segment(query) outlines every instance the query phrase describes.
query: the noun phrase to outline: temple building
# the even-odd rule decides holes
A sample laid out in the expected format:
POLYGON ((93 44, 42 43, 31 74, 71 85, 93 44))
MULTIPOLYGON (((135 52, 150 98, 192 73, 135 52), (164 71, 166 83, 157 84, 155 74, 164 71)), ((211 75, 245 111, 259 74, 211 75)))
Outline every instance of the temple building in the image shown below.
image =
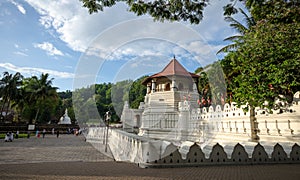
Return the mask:
POLYGON ((167 167, 211 165, 221 164, 226 165, 231 164, 296 163, 300 163, 300 120, 300 93, 299 91, 294 94, 293 102, 282 106, 271 111, 262 107, 255 107, 255 115, 257 123, 256 132, 259 137, 257 142, 252 139, 253 127, 250 122, 250 112, 245 112, 243 108, 248 106, 244 105, 239 107, 233 102, 220 105, 212 105, 208 107, 199 107, 198 103, 199 95, 197 88, 198 79, 198 75, 189 72, 174 58, 166 66, 162 71, 147 78, 142 82, 147 88, 145 96, 138 109, 130 109, 128 102, 124 103, 123 111, 121 116, 121 120, 123 124, 123 130, 115 128, 97 127, 93 127, 89 128, 86 138, 88 142, 93 143, 96 148, 101 151, 99 144, 104 142, 103 140, 108 137, 108 144, 115 160, 137 163, 141 167, 167 167))
MULTIPOLYGON (((243 107, 237 107, 233 101, 231 104, 218 105, 200 108, 197 102, 199 98, 199 94, 197 89, 198 75, 188 72, 174 57, 162 71, 151 76, 145 79, 142 83, 147 87, 144 102, 141 102, 138 109, 131 109, 126 101, 124 104, 123 111, 121 116, 121 120, 123 124, 123 129, 128 132, 136 132, 139 136, 154 139, 168 140, 174 142, 181 142, 188 141, 203 144, 213 140, 217 142, 244 142, 251 141, 251 135, 250 112, 244 112, 243 107)), ((300 131, 300 124, 299 119, 300 115, 299 92, 294 95, 294 100, 291 105, 280 109, 273 109, 271 113, 266 109, 259 107, 255 108, 256 116, 258 125, 257 132, 261 142, 266 141, 289 141, 294 142, 298 138, 300 131)))
POLYGON ((147 86, 147 92, 144 101, 140 103, 139 109, 130 109, 128 103, 125 102, 121 119, 123 123, 123 128, 128 131, 134 128, 139 128, 138 135, 152 138, 183 140, 187 138, 187 131, 190 118, 187 109, 184 109, 184 102, 189 102, 185 106, 192 108, 198 108, 197 101, 199 98, 199 94, 197 89, 197 85, 199 76, 193 73, 188 72, 174 57, 162 71, 147 78, 143 81, 143 85, 147 86))

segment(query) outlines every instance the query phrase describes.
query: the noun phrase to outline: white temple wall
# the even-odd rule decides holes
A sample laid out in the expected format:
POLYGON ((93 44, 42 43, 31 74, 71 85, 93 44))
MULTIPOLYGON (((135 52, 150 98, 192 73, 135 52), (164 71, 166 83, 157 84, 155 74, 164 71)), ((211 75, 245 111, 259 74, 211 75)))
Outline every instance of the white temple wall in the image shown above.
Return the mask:
MULTIPOLYGON (((124 161, 136 163, 141 167, 166 167, 189 166, 199 166, 233 164, 259 164, 282 163, 300 163, 300 146, 294 143, 286 142, 282 143, 270 142, 261 144, 246 142, 248 143, 243 143, 223 144, 213 142, 213 143, 202 148, 197 143, 184 143, 180 145, 174 145, 171 141, 153 140, 115 129, 109 129, 109 135, 108 144, 113 156, 116 161, 124 161)), ((101 145, 105 128, 89 128, 89 131, 86 137, 87 142, 98 145, 96 147, 101 151, 101 145)))
POLYGON ((123 110, 122 112, 121 119, 123 127, 123 129, 127 131, 131 131, 132 132, 134 127, 140 127, 142 122, 141 121, 143 110, 143 103, 140 104, 140 108, 138 109, 130 109, 127 100, 124 104, 123 110))
MULTIPOLYGON (((249 112, 244 112, 242 108, 238 108, 234 105, 225 104, 223 112, 219 105, 214 108, 212 106, 207 108, 198 108, 190 109, 190 115, 186 115, 184 111, 190 108, 190 104, 186 102, 179 103, 179 110, 183 111, 179 113, 183 115, 183 116, 190 117, 189 124, 189 134, 187 139, 193 141, 198 142, 201 137, 202 133, 211 135, 218 134, 217 138, 221 138, 227 140, 233 140, 248 141, 251 134, 250 116, 249 112)), ((300 134, 300 107, 298 103, 294 103, 294 105, 288 108, 287 108, 286 112, 280 113, 279 114, 279 110, 273 112, 273 114, 269 114, 266 110, 262 109, 256 108, 256 116, 258 124, 259 132, 262 141, 266 140, 270 140, 270 138, 280 138, 282 142, 288 139, 288 138, 293 139, 293 137, 300 134)))
MULTIPOLYGON (((180 101, 177 106, 174 104, 168 102, 174 102, 174 99, 189 95, 183 92, 176 92, 164 94, 164 92, 157 92, 147 95, 152 100, 144 103, 142 108, 138 111, 126 108, 121 116, 126 120, 122 122, 125 128, 136 125, 136 114, 141 113, 141 123, 139 135, 160 139, 171 137, 173 135, 177 140, 184 139, 192 141, 199 142, 204 134, 214 134, 218 133, 221 138, 228 139, 233 138, 238 139, 239 136, 245 138, 241 140, 248 140, 251 132, 250 119, 250 112, 243 112, 243 107, 239 108, 233 103, 231 105, 225 104, 222 111, 221 106, 202 108, 196 108, 195 101, 191 100, 180 101), (160 98, 165 95, 164 99, 160 98), (188 137, 184 138, 183 139, 183 135, 188 137), (190 132, 182 132, 188 130, 190 132), (173 100, 168 100, 173 98, 173 100)), ((292 106, 288 107, 282 112, 279 110, 273 110, 273 114, 264 109, 256 108, 256 116, 259 130, 258 134, 264 141, 267 137, 271 138, 278 137, 292 137, 300 134, 300 103, 294 101, 292 106)))

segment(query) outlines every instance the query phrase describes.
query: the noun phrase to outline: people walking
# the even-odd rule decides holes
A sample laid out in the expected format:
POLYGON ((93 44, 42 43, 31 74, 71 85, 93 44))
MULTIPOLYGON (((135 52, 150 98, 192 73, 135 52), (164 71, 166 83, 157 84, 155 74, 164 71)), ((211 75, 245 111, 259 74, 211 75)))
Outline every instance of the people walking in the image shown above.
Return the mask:
POLYGON ((30 138, 30 131, 27 131, 27 138, 30 138))
POLYGON ((43 133, 43 138, 45 138, 46 130, 47 129, 43 129, 42 135, 43 133))
POLYGON ((36 137, 38 137, 39 139, 40 135, 38 128, 36 131, 36 137))
POLYGON ((16 136, 15 136, 17 140, 19 135, 19 130, 16 131, 16 136))
POLYGON ((56 135, 58 139, 59 136, 59 130, 57 130, 56 135))

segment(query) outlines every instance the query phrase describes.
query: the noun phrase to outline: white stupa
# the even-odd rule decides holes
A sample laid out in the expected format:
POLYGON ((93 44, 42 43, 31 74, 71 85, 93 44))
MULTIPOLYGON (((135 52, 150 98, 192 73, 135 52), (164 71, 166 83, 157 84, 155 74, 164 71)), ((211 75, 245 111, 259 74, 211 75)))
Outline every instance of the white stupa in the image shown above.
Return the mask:
POLYGON ((66 108, 65 113, 62 117, 61 117, 59 122, 57 123, 60 124, 71 124, 71 120, 69 116, 68 117, 68 112, 66 108))

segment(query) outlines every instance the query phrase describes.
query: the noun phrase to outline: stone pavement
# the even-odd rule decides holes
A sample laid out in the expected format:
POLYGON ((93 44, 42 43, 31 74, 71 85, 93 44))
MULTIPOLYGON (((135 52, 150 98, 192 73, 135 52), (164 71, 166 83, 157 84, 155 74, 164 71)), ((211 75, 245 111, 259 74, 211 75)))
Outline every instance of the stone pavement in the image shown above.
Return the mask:
POLYGON ((113 160, 101 153, 98 153, 96 149, 91 146, 90 144, 85 142, 83 136, 65 135, 60 135, 58 139, 55 135, 46 135, 45 138, 39 137, 41 138, 34 137, 28 138, 22 138, 16 139, 12 142, 0 142, 0 164, 17 163, 25 163, 48 162, 65 162, 69 161, 72 162, 77 161, 88 162, 111 161, 113 160))
POLYGON ((17 139, 12 142, 8 142, 0 141, 0 179, 300 179, 300 164, 251 165, 229 166, 209 166, 193 167, 175 168, 153 169, 141 169, 136 164, 121 162, 115 162, 107 153, 106 155, 98 151, 85 141, 83 136, 61 135, 58 139, 56 136, 46 135, 45 139, 33 137, 29 139, 17 139))

